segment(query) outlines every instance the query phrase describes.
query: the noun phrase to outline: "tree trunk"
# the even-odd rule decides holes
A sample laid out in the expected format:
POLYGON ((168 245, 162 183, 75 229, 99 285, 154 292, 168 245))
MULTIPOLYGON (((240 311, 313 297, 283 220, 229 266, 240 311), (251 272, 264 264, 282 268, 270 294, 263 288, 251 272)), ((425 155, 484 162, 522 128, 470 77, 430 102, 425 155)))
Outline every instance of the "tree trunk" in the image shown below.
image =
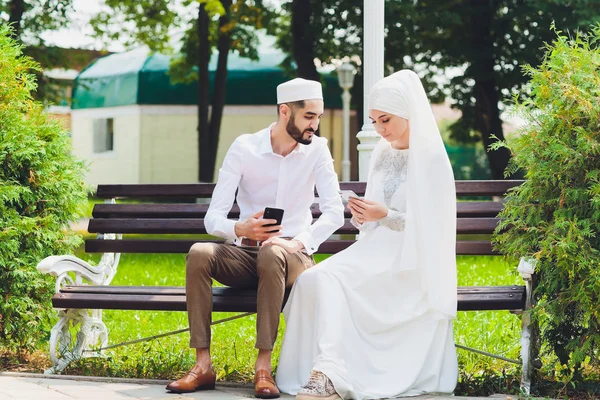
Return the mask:
MULTIPOLYGON (((229 11, 233 0, 220 0, 226 12, 219 18, 219 34, 217 47, 218 51, 218 60, 214 83, 212 105, 209 131, 211 140, 210 145, 212 159, 210 172, 211 180, 214 174, 220 131, 225 101, 227 81, 227 61, 231 46, 231 37, 229 33, 223 29, 230 21, 229 11)), ((209 172, 207 168, 207 176, 209 172)))
POLYGON ((508 149, 504 148, 500 148, 496 150, 489 150, 489 145, 497 140, 491 137, 495 136, 500 140, 504 140, 502 122, 499 115, 498 102, 498 92, 495 86, 493 79, 476 80, 475 88, 476 108, 476 127, 481 133, 489 164, 493 179, 504 179, 504 172, 508 164, 510 157, 510 153, 508 149))
POLYGON ((293 0, 291 8, 292 19, 291 26, 293 49, 293 55, 297 65, 297 76, 303 78, 317 81, 321 81, 314 62, 314 44, 315 40, 313 32, 311 28, 311 21, 312 9, 310 4, 311 0, 293 0))
POLYGON ((18 40, 21 34, 21 24, 22 16, 25 10, 25 5, 24 0, 11 0, 9 7, 9 24, 13 27, 13 31, 11 35, 12 38, 18 40))
POLYGON ((209 18, 204 5, 201 3, 199 7, 197 26, 197 31, 199 42, 198 75, 198 130, 199 182, 212 182, 213 178, 214 166, 211 142, 211 138, 208 119, 209 99, 209 73, 208 66, 210 59, 209 26, 209 18))
POLYGON ((476 54, 469 69, 475 81, 473 92, 476 102, 475 109, 475 128, 481 133, 493 179, 504 179, 504 173, 510 157, 509 149, 503 148, 493 151, 488 151, 488 146, 496 140, 490 136, 495 135, 499 140, 504 140, 502 123, 498 106, 499 100, 499 95, 494 76, 494 50, 491 26, 496 7, 493 0, 471 0, 471 6, 472 48, 476 54))

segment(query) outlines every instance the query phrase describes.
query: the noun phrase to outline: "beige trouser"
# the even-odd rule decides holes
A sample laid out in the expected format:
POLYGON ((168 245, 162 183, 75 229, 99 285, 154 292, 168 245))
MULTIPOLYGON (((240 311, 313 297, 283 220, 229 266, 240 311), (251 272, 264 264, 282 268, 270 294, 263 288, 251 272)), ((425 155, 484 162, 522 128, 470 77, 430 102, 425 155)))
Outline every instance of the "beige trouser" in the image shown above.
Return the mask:
POLYGON ((210 348, 212 308, 212 278, 225 285, 238 288, 258 288, 257 299, 257 334, 256 349, 272 350, 277 335, 280 315, 283 304, 285 288, 291 287, 298 276, 305 270, 314 265, 312 257, 303 252, 291 254, 279 246, 269 245, 258 247, 239 247, 227 244, 209 243, 194 243, 186 257, 186 297, 190 334, 190 348, 210 348))

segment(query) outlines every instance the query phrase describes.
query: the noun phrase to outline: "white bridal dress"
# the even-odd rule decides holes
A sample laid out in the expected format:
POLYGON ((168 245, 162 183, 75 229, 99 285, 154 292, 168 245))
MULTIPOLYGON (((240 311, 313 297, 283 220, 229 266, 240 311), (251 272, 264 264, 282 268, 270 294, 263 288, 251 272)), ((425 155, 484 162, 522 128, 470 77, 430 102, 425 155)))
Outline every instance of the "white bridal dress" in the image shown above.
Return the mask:
MULTIPOLYGON (((287 325, 276 376, 277 385, 285 393, 296 394, 307 381, 311 370, 319 370, 330 378, 339 394, 345 399, 372 399, 419 395, 425 393, 452 393, 457 381, 457 360, 453 341, 452 304, 448 315, 433 306, 422 269, 414 266, 402 266, 414 259, 401 261, 406 235, 412 230, 405 229, 417 213, 407 212, 407 189, 413 187, 407 183, 410 150, 395 150, 383 139, 373 153, 367 188, 366 198, 385 204, 390 210, 389 216, 378 222, 369 222, 358 226, 361 232, 359 240, 355 244, 304 272, 298 279, 284 310, 287 325)), ((435 245, 419 249, 421 241, 415 240, 409 243, 413 254, 438 251, 435 245)), ((456 293, 456 282, 446 282, 453 286, 452 291, 456 293)), ((420 156, 411 152, 410 158, 420 156)))

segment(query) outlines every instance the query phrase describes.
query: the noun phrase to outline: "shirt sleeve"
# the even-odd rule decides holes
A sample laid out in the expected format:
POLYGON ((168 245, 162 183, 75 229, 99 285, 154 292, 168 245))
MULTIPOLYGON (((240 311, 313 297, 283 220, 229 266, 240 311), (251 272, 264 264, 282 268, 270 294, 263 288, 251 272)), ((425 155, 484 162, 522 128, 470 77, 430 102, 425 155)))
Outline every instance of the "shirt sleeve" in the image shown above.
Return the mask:
POLYGON ((235 200, 235 194, 242 176, 242 169, 243 145, 236 139, 229 149, 224 159, 223 164, 219 171, 217 183, 213 193, 209 207, 204 220, 207 233, 227 239, 232 241, 237 239, 235 232, 235 225, 237 221, 228 219, 227 216, 230 211, 235 200))
POLYGON ((315 170, 315 183, 319 199, 319 207, 322 213, 320 217, 309 227, 297 235, 294 239, 298 240, 304 244, 306 252, 310 255, 317 251, 318 247, 326 240, 340 227, 344 224, 344 207, 339 192, 339 184, 337 175, 334 169, 332 157, 326 144, 323 144, 321 156, 317 163, 315 170))

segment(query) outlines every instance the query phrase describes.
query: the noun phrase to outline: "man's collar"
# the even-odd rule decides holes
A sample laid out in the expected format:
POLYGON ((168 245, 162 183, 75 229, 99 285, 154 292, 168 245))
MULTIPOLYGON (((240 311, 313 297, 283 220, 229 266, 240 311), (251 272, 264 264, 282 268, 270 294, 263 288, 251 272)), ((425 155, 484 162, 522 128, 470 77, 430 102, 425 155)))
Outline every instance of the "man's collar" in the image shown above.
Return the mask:
POLYGON ((260 152, 259 152, 262 156, 262 154, 273 153, 273 151, 271 143, 270 134, 271 130, 274 125, 274 122, 273 124, 259 133, 260 137, 260 152))
POLYGON ((300 143, 297 143, 297 145, 292 152, 293 153, 305 154, 307 145, 304 145, 300 143))
MULTIPOLYGON (((274 122, 273 124, 261 132, 260 133, 260 154, 274 153, 272 146, 271 139, 271 130, 275 124, 274 122)), ((305 145, 298 143, 291 153, 296 153, 305 154, 306 152, 305 145)))

